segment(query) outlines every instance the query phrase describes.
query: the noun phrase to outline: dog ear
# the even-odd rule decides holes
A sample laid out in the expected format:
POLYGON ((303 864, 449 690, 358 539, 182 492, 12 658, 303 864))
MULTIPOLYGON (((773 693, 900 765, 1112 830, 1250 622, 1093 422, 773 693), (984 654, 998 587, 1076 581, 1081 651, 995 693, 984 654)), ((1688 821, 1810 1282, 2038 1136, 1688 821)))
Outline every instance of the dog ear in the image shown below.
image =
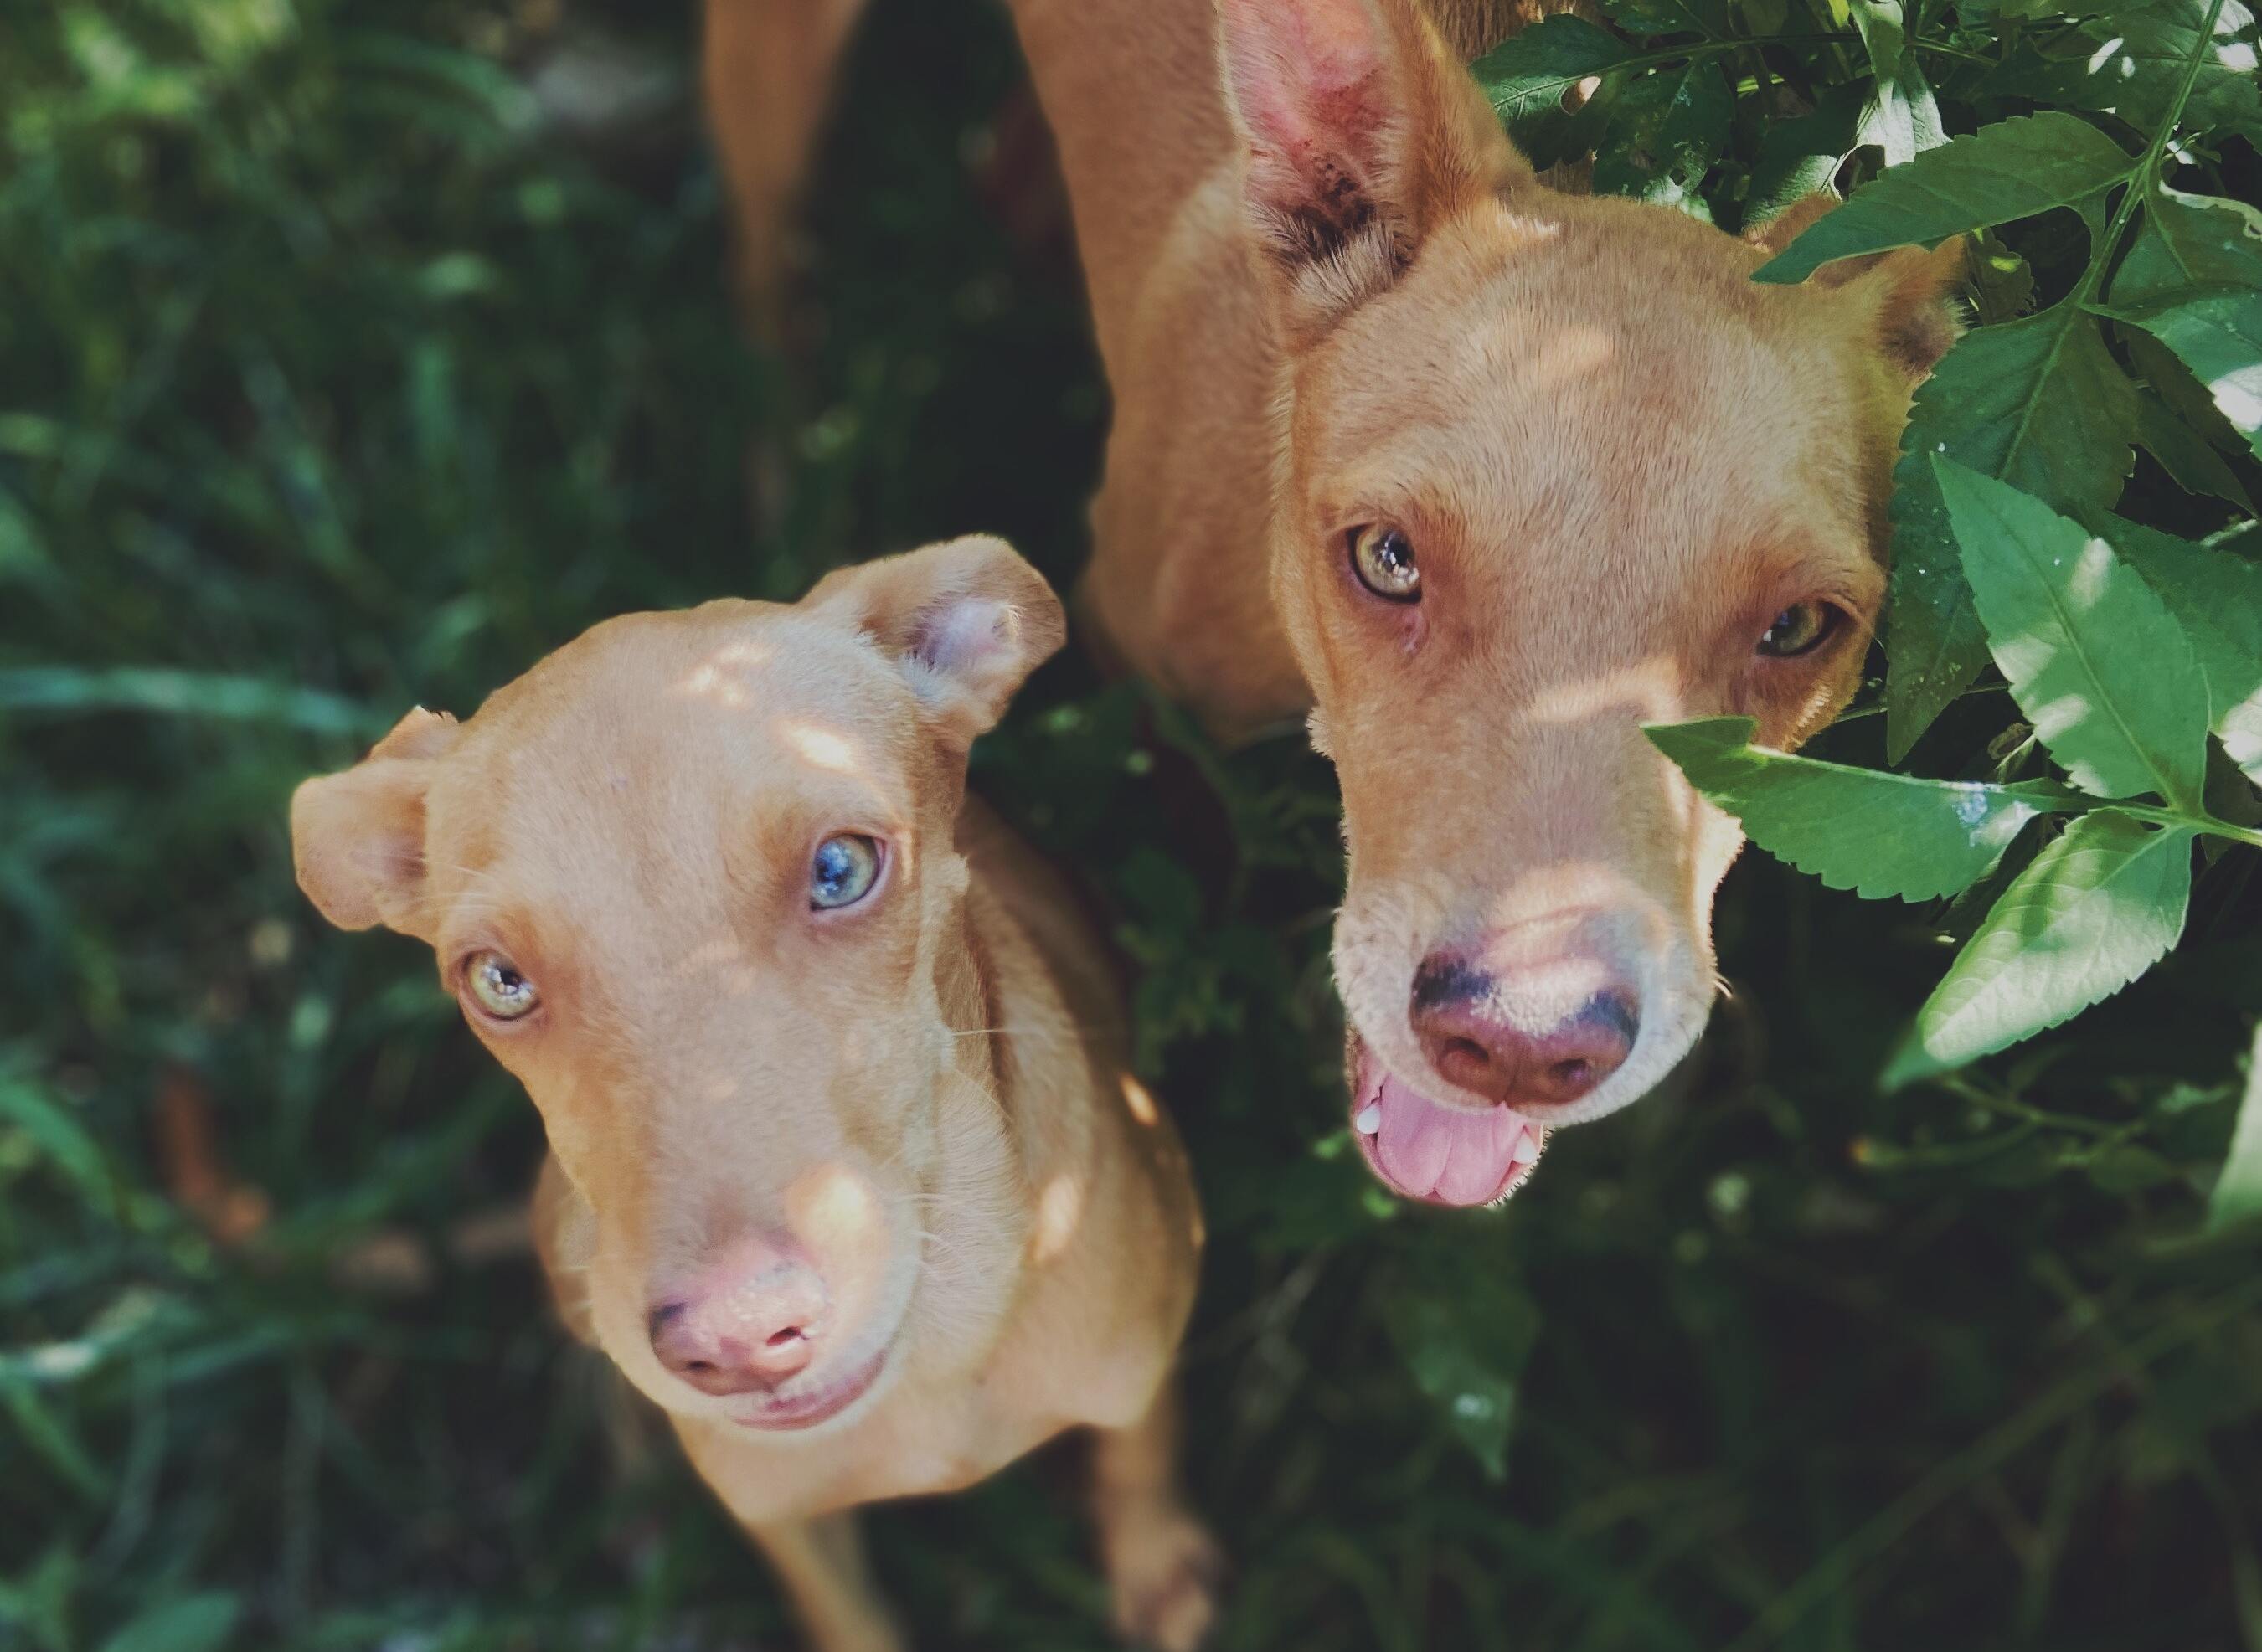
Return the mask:
POLYGON ((1228 109, 1245 152, 1244 203, 1291 341, 1311 337, 1391 281, 1441 219, 1480 194, 1495 193, 1532 176, 1471 76, 1450 54, 1415 0, 1216 0, 1220 61, 1228 109))
POLYGON ((962 752, 994 724, 1030 672, 1063 645, 1067 625, 1061 603, 1046 581, 1005 541, 987 535, 972 535, 835 571, 819 583, 806 600, 807 607, 839 608, 897 664, 947 743, 962 752))
POLYGON ((359 930, 380 923, 407 933, 420 933, 419 903, 424 878, 425 799, 436 761, 454 743, 461 729, 453 718, 419 708, 409 712, 359 765, 340 773, 312 779, 299 786, 291 802, 291 825, 297 879, 302 889, 328 920, 343 930, 359 930))
MULTIPOLYGON (((1805 284, 1819 290, 1841 290, 1865 312, 1865 321, 1888 359, 1913 384, 1925 378, 1961 334, 1963 324, 1953 297, 1967 274, 1968 246, 1958 235, 1929 250, 1913 246, 1833 261, 1817 269, 1805 284)), ((1827 191, 1807 195, 1746 235, 1747 241, 1770 255, 1780 253, 1810 226, 1841 204, 1827 191)))

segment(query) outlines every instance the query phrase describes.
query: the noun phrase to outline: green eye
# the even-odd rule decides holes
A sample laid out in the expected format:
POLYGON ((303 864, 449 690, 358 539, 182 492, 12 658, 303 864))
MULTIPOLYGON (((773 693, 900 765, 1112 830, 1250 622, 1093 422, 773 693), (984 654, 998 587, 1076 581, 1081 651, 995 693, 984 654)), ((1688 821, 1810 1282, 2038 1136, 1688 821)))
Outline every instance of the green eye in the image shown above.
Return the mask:
POLYGON ((483 951, 470 957, 464 968, 465 988, 479 1011, 498 1021, 514 1021, 528 1016, 540 1002, 539 990, 506 956, 494 951, 483 951))
POLYGON ((823 911, 851 906, 867 895, 875 881, 881 866, 880 844, 871 837, 857 834, 842 834, 825 839, 816 851, 810 866, 810 896, 811 908, 823 911))
POLYGON ((1397 528, 1372 524, 1351 531, 1350 555, 1354 573, 1365 588, 1379 598, 1395 603, 1410 603, 1419 600, 1421 576, 1411 542, 1397 528))
POLYGON ((1829 602, 1809 601, 1793 605, 1778 614, 1760 639, 1756 651, 1769 657, 1790 657, 1811 652, 1836 632, 1843 618, 1843 611, 1829 602))

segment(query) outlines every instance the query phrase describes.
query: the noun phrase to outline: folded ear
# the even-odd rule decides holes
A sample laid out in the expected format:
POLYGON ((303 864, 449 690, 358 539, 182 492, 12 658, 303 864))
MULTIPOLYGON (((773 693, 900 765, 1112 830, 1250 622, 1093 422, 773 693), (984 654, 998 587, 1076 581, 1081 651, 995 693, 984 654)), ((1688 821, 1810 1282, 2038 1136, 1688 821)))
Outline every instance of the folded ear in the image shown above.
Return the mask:
MULTIPOLYGON (((1953 298, 1966 276, 1969 247, 1959 235, 1929 249, 1913 246, 1833 261, 1816 269, 1805 284, 1811 288, 1842 290, 1865 313, 1865 321, 1885 356, 1913 384, 1924 378, 1960 335, 1963 325, 1953 298)), ((1766 223, 1747 233, 1746 241, 1770 255, 1779 253, 1815 221, 1840 205, 1838 198, 1826 191, 1801 198, 1766 223)))
POLYGON ((461 730, 452 717, 417 708, 404 717, 358 765, 340 773, 312 779, 299 786, 291 802, 291 824, 297 879, 302 889, 328 920, 343 930, 363 930, 381 923, 404 933, 421 933, 420 905, 424 879, 425 798, 436 759, 452 745, 461 730))
POLYGON ((1449 214, 1477 197, 1532 177, 1471 76, 1450 54, 1415 0, 1216 0, 1221 69, 1235 130, 1246 147, 1245 205, 1290 338, 1308 337, 1386 285, 1416 256, 1423 237, 1449 214))
POLYGON ((1043 578, 1002 539, 973 535, 837 571, 814 588, 803 606, 839 610, 897 664, 946 744, 962 752, 996 722, 1027 675, 1066 641, 1066 622, 1061 603, 1043 578))

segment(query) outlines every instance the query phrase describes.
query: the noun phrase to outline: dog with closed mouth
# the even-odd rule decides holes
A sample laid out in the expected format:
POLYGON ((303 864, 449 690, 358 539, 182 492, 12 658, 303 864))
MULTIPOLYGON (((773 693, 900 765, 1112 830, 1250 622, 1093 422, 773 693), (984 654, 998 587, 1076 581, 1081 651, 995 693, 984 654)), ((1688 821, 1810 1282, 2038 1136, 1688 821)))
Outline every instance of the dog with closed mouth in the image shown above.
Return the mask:
POLYGON ((414 711, 355 768, 304 783, 291 808, 299 881, 325 916, 347 930, 381 924, 429 942, 468 1024, 535 1100, 551 1146, 535 1199, 536 1240, 565 1318, 666 1414, 697 1471, 770 1556, 814 1643, 826 1652, 875 1652, 903 1643, 866 1570, 848 1512, 875 1499, 963 1487, 1071 1426, 1096 1431, 1093 1511, 1122 1632, 1171 1652, 1193 1648, 1208 1623, 1216 1552, 1178 1494, 1169 1371, 1192 1304, 1201 1230, 1192 1188, 1172 1125, 1129 1071, 1112 966, 1063 887, 964 791, 968 748, 1066 630, 1057 599, 1002 541, 973 537, 833 573, 796 606, 728 600, 604 621, 498 692, 467 722, 414 711))
MULTIPOLYGON (((1369 1165, 1399 1194, 1453 1205, 1499 1200, 1528 1177, 1547 1130, 1604 1116, 1652 1090, 1691 1052, 1716 995, 1711 905, 1742 837, 1641 735, 1643 723, 1744 713, 1762 745, 1790 749, 1829 722, 1851 694, 1884 591, 1890 476, 1913 390, 1954 339, 1959 245, 1840 262, 1790 287, 1750 277, 1834 199, 1813 196, 1740 238, 1665 205, 1558 191, 1533 175, 1464 66, 1546 0, 1009 0, 1059 152, 1114 410, 1079 610, 1104 650, 1193 707, 1228 739, 1300 716, 1340 775, 1349 867, 1332 952, 1349 1028, 1349 1114, 1369 1165)), ((760 142, 731 86, 709 78, 725 165, 760 142)), ((794 7, 712 0, 710 32, 790 28, 794 7)))

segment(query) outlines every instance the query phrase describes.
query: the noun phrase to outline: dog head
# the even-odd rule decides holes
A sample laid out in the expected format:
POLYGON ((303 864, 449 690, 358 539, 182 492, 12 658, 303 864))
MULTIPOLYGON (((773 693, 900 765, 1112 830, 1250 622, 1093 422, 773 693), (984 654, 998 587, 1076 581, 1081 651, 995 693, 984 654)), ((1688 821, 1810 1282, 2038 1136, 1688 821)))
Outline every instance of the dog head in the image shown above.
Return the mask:
POLYGON ((915 1360, 924 1374, 970 1369, 992 1344, 1012 1290, 1027 1222, 1019 1162, 991 1089, 982 981, 966 941, 967 866, 953 844, 969 746, 1065 632, 1059 605, 1043 581, 1002 542, 977 537, 840 571, 794 607, 732 600, 605 621, 495 693, 468 722, 414 711, 357 767, 302 785, 291 811, 299 883, 329 920, 349 930, 381 923, 428 942, 472 1031, 529 1091, 573 1196, 561 1242, 569 1310, 645 1393, 675 1412, 790 1432, 854 1414, 915 1360))
POLYGON ((1340 771, 1350 863, 1334 957, 1351 1030, 1351 1113, 1370 1163, 1399 1192, 1458 1204, 1498 1199, 1528 1174, 1546 1128, 1602 1116, 1646 1093, 1691 1050, 1716 992, 1710 907, 1741 837, 1643 738, 1641 724, 1739 712, 1756 717, 1760 742, 1790 748, 1829 721, 1851 693, 1884 592, 1890 472, 1912 390, 1955 336, 1944 296, 1962 268, 1956 247, 1834 264, 1800 286, 1758 285, 1752 272, 1828 203, 1810 201, 1746 241, 1665 207, 1543 189, 1412 0, 1219 0, 1221 68, 1245 158, 1244 211, 1282 361, 1270 567, 1275 602, 1313 694, 1312 736, 1340 771))

